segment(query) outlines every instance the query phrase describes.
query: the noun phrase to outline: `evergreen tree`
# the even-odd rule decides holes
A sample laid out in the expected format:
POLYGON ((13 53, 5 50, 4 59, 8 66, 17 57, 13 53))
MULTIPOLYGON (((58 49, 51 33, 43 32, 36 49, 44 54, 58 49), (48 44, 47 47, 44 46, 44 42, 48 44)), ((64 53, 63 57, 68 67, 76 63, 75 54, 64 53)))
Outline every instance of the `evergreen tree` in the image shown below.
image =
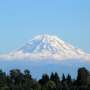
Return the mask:
POLYGON ((60 79, 58 74, 59 73, 55 72, 54 78, 54 82, 56 83, 57 86, 60 82, 60 79))
POLYGON ((31 75, 29 70, 27 69, 25 70, 24 71, 24 78, 28 79, 32 79, 32 75, 31 75))
POLYGON ((85 68, 83 67, 84 68, 80 68, 78 69, 77 82, 78 85, 83 85, 87 84, 87 80, 89 75, 90 75, 89 71, 85 68))
POLYGON ((10 71, 10 76, 12 80, 12 83, 17 84, 21 84, 23 79, 23 75, 19 69, 14 69, 10 71))
POLYGON ((46 84, 49 80, 49 76, 47 74, 43 74, 41 79, 39 81, 40 84, 42 85, 46 84))
POLYGON ((62 76, 62 81, 63 83, 66 79, 64 73, 62 76))
POLYGON ((72 80, 70 75, 68 74, 66 79, 69 86, 72 82, 72 80))
POLYGON ((52 71, 50 78, 50 80, 54 81, 54 73, 52 71))

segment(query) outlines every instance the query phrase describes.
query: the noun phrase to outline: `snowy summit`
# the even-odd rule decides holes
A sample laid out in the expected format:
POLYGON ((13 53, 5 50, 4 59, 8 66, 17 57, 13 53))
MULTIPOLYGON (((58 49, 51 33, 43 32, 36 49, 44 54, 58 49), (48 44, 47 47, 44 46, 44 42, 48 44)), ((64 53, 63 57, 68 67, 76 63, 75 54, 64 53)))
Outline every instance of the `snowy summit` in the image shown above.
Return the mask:
POLYGON ((41 59, 39 60, 48 59, 61 60, 65 59, 63 60, 70 59, 77 59, 90 60, 90 54, 89 54, 78 48, 76 48, 70 44, 66 42, 65 42, 57 37, 58 36, 54 36, 43 34, 44 35, 39 35, 35 37, 31 40, 25 44, 25 45, 13 52, 11 52, 8 54, 0 55, 0 58, 16 59, 28 59, 32 60, 35 59, 33 60, 39 59, 37 60, 41 59))

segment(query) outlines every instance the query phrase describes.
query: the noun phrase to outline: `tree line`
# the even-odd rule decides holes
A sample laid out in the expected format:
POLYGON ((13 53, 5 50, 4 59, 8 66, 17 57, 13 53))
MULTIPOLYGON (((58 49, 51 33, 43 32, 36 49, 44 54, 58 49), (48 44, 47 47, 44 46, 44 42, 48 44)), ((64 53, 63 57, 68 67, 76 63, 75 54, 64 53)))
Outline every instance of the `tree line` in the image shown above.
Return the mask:
POLYGON ((24 72, 22 72, 18 69, 16 69, 10 70, 9 74, 7 74, 1 70, 0 71, 0 90, 90 90, 90 72, 84 67, 80 68, 79 68, 77 72, 77 76, 76 79, 72 79, 71 75, 68 74, 66 77, 63 73, 62 78, 60 78, 57 72, 53 73, 52 71, 51 75, 45 74, 43 74, 41 78, 38 80, 34 80, 36 79, 32 78, 32 76, 29 70, 25 69, 27 70, 24 70, 24 72))

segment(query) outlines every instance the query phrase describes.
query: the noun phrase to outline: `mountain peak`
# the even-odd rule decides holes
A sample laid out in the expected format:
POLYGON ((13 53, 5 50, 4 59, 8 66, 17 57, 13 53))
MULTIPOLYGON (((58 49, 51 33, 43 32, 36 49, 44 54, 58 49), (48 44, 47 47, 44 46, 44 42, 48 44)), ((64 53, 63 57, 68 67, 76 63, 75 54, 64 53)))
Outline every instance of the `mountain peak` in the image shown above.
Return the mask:
POLYGON ((56 53, 60 51, 61 51, 62 47, 63 46, 65 49, 66 47, 62 45, 65 43, 64 42, 64 41, 60 39, 56 36, 44 34, 41 35, 39 35, 35 37, 24 45, 23 47, 19 49, 20 51, 30 53, 38 53, 45 52, 56 53))
POLYGON ((11 57, 24 59, 25 58, 30 59, 34 59, 32 58, 37 59, 37 58, 42 59, 46 59, 50 58, 58 60, 69 59, 76 59, 76 58, 78 59, 83 58, 81 59, 86 59, 90 60, 90 54, 89 54, 78 48, 76 48, 72 45, 66 42, 65 42, 57 37, 57 36, 45 34, 40 35, 36 36, 35 37, 20 48, 13 52, 10 52, 9 55, 6 55, 11 58, 11 57))
POLYGON ((58 37, 54 35, 42 34, 40 35, 38 35, 31 40, 37 39, 35 40, 60 40, 59 37, 58 37))

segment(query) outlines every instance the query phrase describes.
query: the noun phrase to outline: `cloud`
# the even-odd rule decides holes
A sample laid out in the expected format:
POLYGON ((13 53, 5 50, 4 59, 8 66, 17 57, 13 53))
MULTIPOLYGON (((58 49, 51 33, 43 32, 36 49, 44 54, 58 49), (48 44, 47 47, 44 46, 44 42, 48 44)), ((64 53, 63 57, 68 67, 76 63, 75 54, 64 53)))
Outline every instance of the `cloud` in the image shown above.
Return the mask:
POLYGON ((76 55, 72 53, 73 54, 66 53, 68 54, 59 53, 55 53, 53 54, 48 52, 36 53, 25 53, 21 51, 18 52, 17 52, 6 54, 0 55, 0 59, 11 60, 23 60, 23 59, 27 60, 31 60, 35 61, 40 60, 46 60, 51 59, 57 61, 67 60, 72 59, 80 59, 88 61, 90 60, 90 54, 86 54, 76 55))

